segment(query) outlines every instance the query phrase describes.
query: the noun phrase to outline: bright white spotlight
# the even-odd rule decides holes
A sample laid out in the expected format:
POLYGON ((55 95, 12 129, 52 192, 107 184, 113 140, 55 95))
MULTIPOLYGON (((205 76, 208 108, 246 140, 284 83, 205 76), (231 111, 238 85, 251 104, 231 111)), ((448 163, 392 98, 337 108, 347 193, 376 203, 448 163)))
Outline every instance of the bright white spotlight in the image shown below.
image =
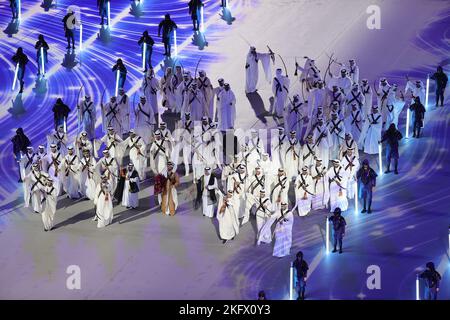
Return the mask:
POLYGON ((378 152, 379 168, 379 175, 381 176, 383 175, 382 160, 382 145, 381 142, 378 146, 378 152))
POLYGON ((420 300, 420 287, 419 276, 417 273, 416 278, 416 300, 420 300))
POLYGON ((79 28, 80 32, 79 30, 80 35, 79 44, 79 51, 81 52, 83 49, 82 43, 83 41, 83 31, 82 24, 80 24, 80 30, 79 28))
POLYGON ((406 135, 405 133, 406 138, 409 138, 410 122, 410 110, 408 106, 407 110, 406 121, 406 135))
POLYGON ((120 75, 120 71, 121 70, 117 69, 116 74, 116 83, 115 94, 116 98, 118 96, 119 80, 120 75))
POLYGON ((176 57, 178 55, 177 40, 177 35, 176 30, 175 28, 173 32, 174 34, 174 56, 176 57))
POLYGON ((292 300, 293 300, 293 295, 294 279, 294 267, 292 262, 291 261, 290 272, 290 279, 289 286, 290 284, 289 293, 289 299, 292 300))
POLYGON ((15 89, 15 85, 17 81, 18 76, 19 64, 18 62, 16 65, 15 71, 14 78, 12 86, 12 91, 16 90, 15 89))
POLYGON ((142 59, 142 67, 145 71, 146 61, 145 61, 146 59, 146 55, 147 45, 145 41, 143 43, 142 59))
POLYGON ((40 49, 41 66, 41 72, 44 77, 45 74, 45 64, 44 53, 44 49, 42 46, 40 49))
POLYGON ((18 6, 18 20, 21 21, 22 14, 21 13, 21 0, 18 0, 17 4, 18 6))
POLYGON ((225 8, 229 8, 229 5, 228 0, 225 0, 225 8))
POLYGON ((355 213, 357 216, 359 212, 358 205, 358 183, 356 180, 354 194, 354 199, 355 199, 354 201, 355 213))
POLYGON ((204 30, 204 9, 202 5, 200 8, 200 19, 201 17, 200 26, 200 32, 202 32, 203 34, 204 30))
POLYGON ((107 3, 107 14, 108 24, 108 28, 110 28, 110 24, 111 20, 110 15, 110 1, 108 0, 107 3))
POLYGON ((429 93, 430 78, 429 74, 427 75, 426 88, 425 105, 425 109, 428 110, 429 93))
POLYGON ((448 241, 449 248, 448 253, 450 256, 450 226, 449 226, 448 241))
POLYGON ((327 215, 326 220, 326 254, 329 254, 330 250, 330 230, 329 225, 330 223, 327 215))

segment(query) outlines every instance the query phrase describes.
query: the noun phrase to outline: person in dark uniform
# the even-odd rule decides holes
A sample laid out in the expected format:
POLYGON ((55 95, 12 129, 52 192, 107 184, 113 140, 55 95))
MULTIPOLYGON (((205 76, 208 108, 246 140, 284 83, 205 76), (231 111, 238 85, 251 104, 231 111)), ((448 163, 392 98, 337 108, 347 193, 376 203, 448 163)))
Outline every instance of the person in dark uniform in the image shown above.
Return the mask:
POLYGON ((362 167, 358 170, 357 175, 358 186, 360 186, 361 193, 363 198, 363 209, 360 213, 372 213, 371 207, 372 203, 372 193, 373 189, 376 185, 376 181, 377 175, 373 169, 369 165, 368 159, 364 159, 362 167))
POLYGON ((106 16, 107 23, 109 26, 109 22, 107 18, 108 14, 108 4, 109 0, 97 0, 97 7, 99 11, 99 14, 101 18, 101 25, 104 25, 104 20, 106 16))
POLYGON ((13 145, 13 151, 16 163, 17 163, 18 168, 19 178, 18 182, 22 182, 22 181, 20 173, 20 167, 21 153, 25 154, 27 151, 27 147, 31 145, 31 143, 29 139, 24 133, 23 129, 20 127, 16 130, 16 134, 11 140, 11 141, 13 145))
POLYGON ((419 278, 425 280, 425 297, 424 295, 425 300, 437 300, 437 295, 439 291, 439 286, 441 278, 441 275, 435 270, 435 266, 433 262, 429 262, 425 265, 427 269, 420 274, 419 273, 419 278))
POLYGON ((337 252, 337 246, 339 243, 339 251, 340 255, 343 251, 342 248, 342 244, 343 238, 345 234, 345 229, 346 223, 345 219, 341 215, 341 210, 339 207, 334 210, 333 216, 329 217, 329 221, 332 222, 333 226, 334 248, 332 252, 334 253, 337 252))
POLYGON ((293 267, 295 268, 296 272, 296 286, 298 294, 298 296, 297 300, 304 300, 305 298, 306 281, 307 273, 309 268, 307 263, 303 258, 303 252, 299 251, 296 256, 296 260, 293 263, 293 267))
POLYGON ((61 98, 58 98, 52 109, 52 110, 54 114, 54 123, 55 129, 56 131, 60 125, 64 126, 67 120, 69 112, 72 110, 65 104, 64 103, 61 98))
POLYGON ((38 65, 38 71, 37 75, 41 75, 40 74, 42 70, 42 61, 43 59, 45 66, 48 62, 47 57, 47 52, 49 49, 49 47, 42 34, 38 35, 38 40, 35 45, 35 49, 37 50, 37 54, 36 58, 38 65), (44 56, 42 58, 41 54, 42 55, 44 56), (41 50, 42 47, 42 52, 41 50))
POLYGON ((258 300, 267 300, 265 292, 262 290, 260 292, 259 290, 258 296, 258 300))
POLYGON ((148 30, 144 31, 142 37, 139 39, 138 44, 143 47, 143 43, 146 43, 146 51, 144 52, 145 56, 145 68, 144 72, 147 72, 148 68, 152 68, 152 65, 151 60, 154 42, 153 38, 149 35, 148 30))
POLYGON ((12 14, 12 19, 18 19, 18 15, 19 9, 18 4, 18 0, 10 0, 10 6, 12 14))
POLYGON ((16 52, 16 54, 12 57, 12 61, 15 63, 17 68, 18 68, 17 75, 17 79, 20 83, 20 89, 19 93, 23 93, 24 81, 24 77, 26 69, 26 64, 27 64, 29 60, 27 56, 23 51, 22 47, 19 47, 16 52))
POLYGON ((66 14, 62 20, 64 27, 65 36, 67 40, 67 45, 66 49, 71 49, 70 42, 72 42, 72 48, 75 49, 74 30, 76 23, 76 17, 74 11, 71 9, 68 10, 70 11, 66 14))
POLYGON ((192 21, 193 25, 193 29, 194 31, 198 31, 199 29, 199 25, 200 13, 201 7, 205 6, 204 5, 201 0, 190 0, 188 4, 189 9, 189 13, 191 16, 192 21))
POLYGON ((164 19, 159 23, 158 30, 158 37, 160 37, 161 35, 161 30, 162 28, 162 41, 164 44, 165 51, 164 55, 168 57, 172 56, 171 55, 171 51, 172 33, 177 27, 176 23, 170 18, 170 14, 166 14, 164 19))
POLYGON ((387 142, 386 154, 387 162, 387 169, 385 172, 386 174, 391 172, 390 169, 391 160, 394 159, 394 170, 395 174, 398 174, 398 166, 399 152, 398 150, 399 146, 399 142, 403 137, 400 131, 399 132, 393 122, 389 127, 387 131, 385 131, 380 142, 380 143, 387 142))
POLYGON ((420 100, 420 97, 414 97, 414 102, 409 108, 413 113, 413 137, 416 138, 420 138, 421 127, 422 128, 423 128, 424 122, 424 118, 426 110, 420 100))
POLYGON ((121 58, 117 59, 116 63, 112 68, 112 72, 114 72, 115 77, 116 75, 115 71, 119 70, 119 83, 118 87, 120 88, 124 88, 124 86, 126 79, 127 73, 127 69, 124 64, 121 58))
POLYGON ((448 82, 448 78, 446 74, 443 72, 443 68, 440 66, 437 67, 437 72, 434 73, 430 78, 434 80, 435 80, 436 88, 436 107, 438 107, 439 103, 439 99, 441 102, 441 107, 443 107, 444 101, 444 92, 448 82))

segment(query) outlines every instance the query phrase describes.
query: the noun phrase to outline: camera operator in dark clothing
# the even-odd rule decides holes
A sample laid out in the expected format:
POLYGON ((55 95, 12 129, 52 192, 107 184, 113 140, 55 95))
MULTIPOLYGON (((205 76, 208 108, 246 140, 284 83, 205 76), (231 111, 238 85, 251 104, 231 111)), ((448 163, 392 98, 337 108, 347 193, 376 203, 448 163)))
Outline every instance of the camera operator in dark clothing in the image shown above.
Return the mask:
POLYGON ((436 86, 436 107, 438 107, 439 103, 439 99, 441 102, 441 107, 443 107, 444 101, 444 92, 447 85, 448 79, 447 75, 443 72, 443 68, 440 66, 437 67, 437 72, 434 73, 430 78, 434 80, 435 80, 436 86))
POLYGON ((398 174, 399 145, 399 141, 403 138, 402 134, 397 129, 394 123, 392 123, 387 131, 385 131, 380 142, 381 143, 386 141, 387 143, 386 153, 387 163, 387 169, 385 172, 386 174, 391 172, 390 169, 391 160, 394 159, 394 170, 395 174, 398 174))
POLYGON ((376 181, 377 175, 373 169, 369 165, 368 159, 365 159, 361 168, 358 170, 357 175, 358 186, 360 186, 363 199, 363 209, 360 213, 364 213, 366 212, 370 214, 372 212, 371 208, 372 202, 372 193, 373 189, 376 185, 376 181), (368 204, 368 210, 366 209, 368 204))
POLYGON ((420 274, 419 273, 419 278, 425 280, 425 297, 423 297, 427 300, 437 300, 437 295, 439 291, 439 286, 441 278, 441 275, 435 270, 435 266, 433 262, 429 262, 425 265, 427 269, 420 274))
POLYGON ((303 258, 303 252, 299 251, 296 256, 296 260, 293 262, 293 266, 296 271, 296 286, 298 294, 298 296, 297 300, 304 300, 305 298, 306 279, 308 270, 309 268, 307 263, 303 258))

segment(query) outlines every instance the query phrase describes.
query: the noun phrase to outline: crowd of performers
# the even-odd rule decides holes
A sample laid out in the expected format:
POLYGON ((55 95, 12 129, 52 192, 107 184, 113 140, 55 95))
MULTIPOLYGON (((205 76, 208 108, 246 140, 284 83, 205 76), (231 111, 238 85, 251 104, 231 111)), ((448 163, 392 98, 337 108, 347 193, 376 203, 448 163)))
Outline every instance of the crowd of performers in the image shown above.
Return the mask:
MULTIPOLYGON (((192 181, 196 186, 195 208, 201 206, 203 215, 218 220, 221 239, 224 243, 235 238, 242 226, 255 216, 258 231, 256 243, 271 243, 275 237, 274 256, 282 257, 290 253, 294 213, 304 217, 314 210, 327 209, 336 214, 329 219, 334 224, 334 251, 342 252, 342 237, 345 232, 345 220, 340 214, 348 209, 350 199, 362 196, 363 212, 372 213, 372 192, 377 176, 366 158, 360 164, 360 153, 378 154, 381 142, 386 141, 387 172, 394 161, 394 172, 398 174, 399 140, 403 137, 397 128, 399 114, 407 107, 413 112, 414 136, 420 137, 425 111, 423 104, 425 90, 421 81, 408 81, 404 93, 384 78, 380 80, 377 88, 372 88, 366 79, 359 81, 359 70, 354 60, 340 68, 340 75, 336 77, 329 72, 331 78, 326 85, 312 59, 307 58, 304 67, 297 66, 302 84, 306 87, 307 99, 290 94, 289 78, 278 69, 273 80, 273 97, 270 111, 281 125, 270 132, 270 138, 261 136, 262 131, 251 128, 239 135, 235 129, 236 99, 231 87, 221 78, 215 87, 203 69, 195 77, 179 66, 167 68, 163 77, 159 80, 150 67, 142 80, 141 93, 137 105, 132 104, 123 88, 104 105, 86 94, 76 105, 78 129, 72 140, 65 130, 70 108, 59 98, 53 107, 55 128, 47 137, 46 144, 33 148, 20 128, 13 140, 23 182, 25 206, 42 215, 45 231, 52 229, 59 196, 64 193, 71 199, 86 198, 93 202, 98 228, 112 223, 114 201, 129 209, 139 208, 138 196, 141 182, 152 176, 155 196, 163 214, 174 216, 178 206, 179 164, 184 164, 184 175, 189 176, 192 168, 192 181), (229 133, 233 138, 233 160, 226 164, 223 155, 229 133), (176 115, 175 129, 171 131, 159 115, 159 110, 176 115), (99 103, 104 137, 97 137, 94 131, 99 103), (290 189, 295 198, 289 199, 290 189)), ((269 75, 275 55, 271 52, 261 54, 251 47, 246 62, 246 92, 255 92, 258 81, 258 60, 263 61, 263 66, 269 75)))

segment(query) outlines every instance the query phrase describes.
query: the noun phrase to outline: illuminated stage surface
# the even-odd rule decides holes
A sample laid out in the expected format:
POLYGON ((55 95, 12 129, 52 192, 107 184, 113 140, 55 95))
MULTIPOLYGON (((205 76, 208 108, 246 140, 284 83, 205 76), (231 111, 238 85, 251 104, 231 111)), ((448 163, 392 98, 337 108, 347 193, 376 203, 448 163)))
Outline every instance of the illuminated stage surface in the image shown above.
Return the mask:
MULTIPOLYGON (((88 201, 74 202, 61 198, 56 215, 55 230, 44 233, 40 216, 22 208, 22 193, 18 184, 9 139, 18 125, 23 127, 35 146, 43 142, 44 131, 50 130, 53 120, 49 111, 57 97, 62 96, 69 107, 74 108, 81 82, 98 104, 105 85, 113 93, 114 77, 110 69, 117 57, 123 57, 129 70, 126 89, 133 93, 141 78, 141 57, 136 42, 145 27, 154 37, 157 24, 167 10, 179 26, 179 57, 185 68, 194 71, 198 58, 203 56, 201 67, 216 84, 217 77, 225 77, 237 95, 237 127, 250 127, 256 119, 255 114, 270 128, 276 126, 272 118, 265 118, 262 111, 269 108, 270 86, 261 79, 258 94, 247 98, 244 92, 244 62, 248 47, 245 38, 262 51, 267 44, 286 60, 289 70, 293 75, 294 55, 315 57, 323 73, 328 59, 325 53, 335 52, 340 61, 355 57, 360 67, 362 76, 372 81, 383 75, 403 88, 405 74, 423 78, 441 62, 448 71, 448 32, 450 8, 444 1, 376 1, 381 8, 382 30, 367 30, 365 9, 375 1, 277 1, 230 1, 236 19, 231 26, 220 19, 218 1, 205 9, 206 35, 209 45, 201 51, 190 43, 192 28, 184 1, 173 1, 169 8, 165 1, 144 1, 144 16, 138 19, 128 13, 128 1, 112 9, 112 42, 107 45, 96 39, 99 19, 93 1, 83 1, 82 7, 85 44, 81 64, 69 71, 60 66, 66 45, 61 28, 61 20, 70 1, 58 1, 58 8, 46 13, 36 4, 26 4, 22 11, 24 21, 18 34, 11 38, 1 35, 0 52, 0 89, 0 123, 3 133, 0 147, 2 176, 0 187, 1 210, 0 217, 0 299, 21 299, 254 299, 260 289, 265 289, 269 299, 288 299, 289 264, 298 250, 303 250, 310 265, 307 299, 415 299, 415 273, 428 261, 434 261, 442 277, 440 299, 450 299, 448 239, 450 185, 448 181, 450 174, 448 99, 446 108, 434 110, 434 94, 430 95, 430 105, 423 138, 419 140, 404 140, 400 150, 400 176, 391 174, 378 179, 372 215, 355 215, 351 207, 345 214, 348 226, 344 243, 344 254, 323 254, 325 211, 312 213, 304 218, 295 217, 291 256, 280 259, 272 257, 272 245, 255 246, 255 220, 244 226, 236 239, 223 246, 217 237, 217 223, 192 210, 192 188, 184 177, 179 198, 182 203, 175 217, 162 216, 149 195, 153 189, 146 183, 140 193, 140 208, 132 212, 116 206, 113 224, 100 231, 92 221, 93 207, 88 201), (30 57, 24 96, 25 115, 12 118, 7 109, 11 106, 13 67, 9 59, 19 44, 30 57), (34 43, 39 33, 43 33, 49 43, 49 92, 37 97, 32 91, 35 78, 34 43), (81 267, 81 290, 68 290, 66 269, 70 264, 81 267), (370 264, 381 267, 381 290, 368 290, 366 269, 370 264)), ((1 29, 6 27, 11 12, 4 1, 0 9, 1 29)), ((154 61, 162 61, 160 40, 156 38, 154 61)), ((77 130, 74 111, 69 120, 69 133, 77 130)), ((401 114, 400 127, 404 130, 405 115, 401 114)), ((265 128, 264 123, 258 122, 256 128, 265 128)), ((372 166, 377 167, 375 159, 371 159, 372 166)))

